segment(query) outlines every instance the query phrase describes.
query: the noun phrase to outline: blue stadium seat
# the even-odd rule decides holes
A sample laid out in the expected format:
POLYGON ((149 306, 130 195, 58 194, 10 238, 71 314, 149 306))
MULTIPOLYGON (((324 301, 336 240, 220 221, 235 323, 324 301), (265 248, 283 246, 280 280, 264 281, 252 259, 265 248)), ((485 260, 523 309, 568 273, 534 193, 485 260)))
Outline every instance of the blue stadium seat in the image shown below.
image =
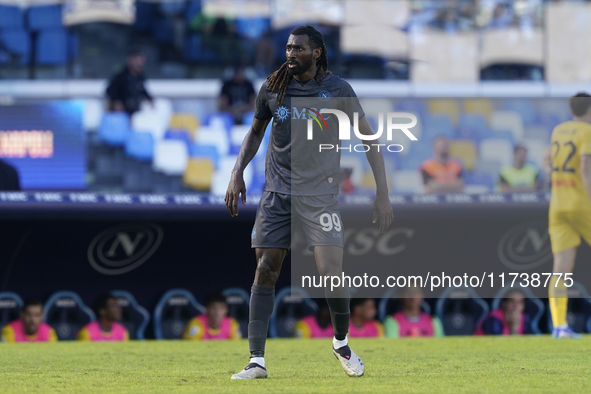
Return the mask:
POLYGON ((404 99, 406 100, 401 100, 396 102, 394 106, 394 110, 398 112, 408 112, 413 114, 419 118, 424 117, 427 113, 427 106, 424 100, 408 99, 404 99))
POLYGON ((510 142, 513 146, 516 144, 515 137, 513 132, 509 130, 493 130, 488 134, 488 138, 503 139, 504 139, 510 142))
POLYGON ((474 128, 478 131, 481 136, 486 135, 489 129, 487 122, 484 116, 477 114, 461 114, 458 125, 460 127, 465 126, 474 128))
POLYGON ((272 338, 285 338, 292 337, 294 327, 297 321, 306 316, 315 314, 317 310, 317 306, 315 302, 310 299, 308 294, 304 289, 293 287, 287 287, 278 292, 275 297, 275 304, 274 309, 269 326, 269 333, 272 338))
POLYGON ((58 28, 62 28, 62 9, 61 5, 48 5, 46 6, 38 6, 30 7, 27 14, 28 18, 28 26, 29 30, 34 31, 45 29, 58 28))
POLYGON ((203 124, 206 126, 211 126, 213 122, 218 122, 223 125, 229 134, 230 130, 235 123, 234 117, 230 113, 224 112, 214 112, 216 113, 211 113, 206 116, 203 124))
POLYGON ((133 28, 138 31, 147 31, 151 30, 158 10, 158 5, 156 2, 140 1, 136 1, 135 4, 136 14, 134 23, 133 28))
POLYGON ((24 28, 24 17, 22 9, 20 7, 14 6, 0 5, 0 30, 16 28, 24 28))
POLYGON ((125 112, 109 112, 104 114, 99 125, 98 134, 99 139, 109 145, 116 146, 123 146, 127 140, 131 133, 129 117, 125 112))
POLYGON ((163 44, 172 44, 174 39, 171 23, 166 19, 158 19, 153 23, 152 27, 152 31, 153 39, 156 43, 163 44))
POLYGON ((136 132, 131 132, 125 142, 125 153, 130 157, 136 160, 141 161, 151 161, 153 157, 154 153, 154 138, 152 132, 146 132, 134 131, 136 132))
POLYGON ((249 310, 250 296, 248 292, 241 288, 228 288, 222 292, 226 299, 229 308, 228 315, 233 318, 239 323, 243 339, 248 337, 249 310))
POLYGON ((200 0, 192 0, 187 2, 185 13, 185 19, 186 23, 190 25, 191 22, 196 15, 200 14, 202 9, 201 2, 200 0))
POLYGON ((179 140, 183 142, 185 142, 188 148, 192 143, 191 138, 189 134, 186 130, 174 129, 170 130, 167 130, 164 135, 164 139, 175 140, 179 140))
POLYGON ((445 290, 441 295, 436 305, 436 314, 442 322, 443 328, 446 335, 472 335, 478 326, 488 313, 489 308, 485 301, 478 297, 473 289, 465 287, 452 287, 445 290))
POLYGON ((462 125, 457 127, 454 137, 456 139, 469 140, 473 141, 477 144, 484 135, 479 129, 473 126, 462 125))
POLYGON ((193 158, 207 158, 211 160, 214 164, 216 168, 219 168, 220 162, 220 155, 216 146, 212 145, 207 145, 193 143, 193 144, 189 145, 189 155, 193 158))
POLYGON ((205 308, 197 302, 193 295, 190 291, 183 289, 173 289, 165 293, 158 303, 153 313, 154 323, 154 333, 156 339, 181 339, 184 333, 184 329, 189 321, 199 314, 205 313, 205 308))
POLYGON ((159 3, 159 8, 161 13, 168 16, 173 17, 183 12, 186 8, 186 4, 185 0, 170 0, 159 3))
POLYGON ((521 116, 523 120, 525 126, 528 126, 534 124, 536 119, 536 111, 532 100, 524 99, 507 99, 504 105, 505 109, 518 112, 521 116))
MULTIPOLYGON (((23 28, 13 28, 9 29, 0 29, 0 41, 10 50, 20 56, 17 60, 17 63, 21 65, 25 65, 29 64, 31 55, 31 42, 29 34, 23 28)), ((10 63, 10 58, 8 54, 0 51, 0 64, 6 64, 10 63)))
POLYGON ((422 132, 421 136, 423 140, 431 141, 435 137, 442 135, 450 138, 454 138, 454 128, 451 120, 449 116, 444 114, 430 114, 423 117, 422 132))
POLYGON ((221 60, 219 56, 214 50, 208 49, 202 47, 202 43, 201 34, 193 33, 185 39, 184 53, 184 57, 185 61, 195 63, 217 63, 221 60))
POLYGON ((492 192, 495 188, 495 184, 497 180, 494 178, 492 174, 485 172, 476 171, 472 172, 464 172, 464 178, 466 185, 482 185, 486 186, 492 192))
POLYGON ((536 334, 541 334, 539 327, 539 322, 545 310, 544 304, 538 298, 533 295, 532 291, 528 288, 520 287, 519 285, 513 286, 508 285, 498 291, 492 302, 491 309, 494 310, 500 308, 502 300, 510 290, 515 289, 521 290, 525 296, 525 308, 524 312, 529 318, 532 332, 536 334))
POLYGON ((256 18, 239 18, 235 20, 236 28, 237 32, 243 37, 247 38, 251 40, 257 40, 261 38, 264 33, 270 29, 270 18, 265 18, 260 17, 256 18))
POLYGON ((11 292, 0 292, 0 330, 6 324, 19 318, 21 309, 24 303, 20 296, 15 293, 11 292))
POLYGON ((95 319, 95 315, 93 311, 85 305, 81 298, 75 292, 67 291, 58 291, 51 296, 46 302, 44 307, 45 313, 45 322, 51 326, 55 330, 59 340, 72 340, 76 339, 78 331, 84 326, 95 319))
POLYGON ((77 37, 70 34, 64 29, 60 28, 53 29, 48 29, 40 31, 37 39, 36 46, 37 55, 36 62, 41 65, 64 65, 74 58, 77 53, 78 41, 77 37))
POLYGON ((251 125, 254 119, 254 111, 249 111, 245 113, 244 113, 242 117, 242 124, 247 125, 251 125))
POLYGON ((122 310, 122 320, 119 322, 128 330, 130 339, 143 340, 145 330, 150 320, 150 316, 147 310, 138 304, 134 296, 130 292, 119 290, 110 292, 116 298, 122 310))
MULTIPOLYGON (((402 309, 402 302, 401 298, 394 298, 399 290, 395 288, 392 288, 385 292, 380 301, 378 305, 378 318, 382 323, 385 319, 385 318, 398 312, 402 309)), ((421 310, 427 314, 431 314, 431 307, 427 302, 423 300, 421 304, 421 310)))
MULTIPOLYGON (((591 333, 591 298, 583 284, 578 282, 574 282, 572 287, 568 288, 568 306, 567 321, 570 327, 577 333, 591 333)), ((551 333, 553 329, 553 325, 549 305, 548 306, 547 321, 549 333, 551 333)))

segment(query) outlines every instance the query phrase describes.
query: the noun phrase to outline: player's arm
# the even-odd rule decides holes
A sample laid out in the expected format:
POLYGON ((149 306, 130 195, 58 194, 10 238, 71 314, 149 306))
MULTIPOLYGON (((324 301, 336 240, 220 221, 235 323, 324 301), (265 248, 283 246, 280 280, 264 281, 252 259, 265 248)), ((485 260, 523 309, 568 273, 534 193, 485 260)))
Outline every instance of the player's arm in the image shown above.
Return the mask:
POLYGON ((591 155, 582 155, 580 161, 580 169, 581 177, 587 194, 591 199, 591 155))
POLYGON ((243 177, 243 171, 256 154, 263 139, 265 131, 270 119, 259 119, 254 117, 252 125, 243 142, 235 165, 232 171, 231 177, 226 194, 225 199, 226 206, 231 216, 238 216, 238 203, 240 195, 242 195, 242 203, 246 206, 246 189, 243 177))
MULTIPOLYGON (((390 203, 383 156, 381 152, 376 149, 369 149, 366 154, 367 159, 370 165, 377 185, 376 192, 376 198, 373 207, 373 223, 379 220, 380 233, 384 233, 393 221, 393 211, 390 203)), ((359 133, 366 135, 375 135, 365 115, 359 121, 359 133)))

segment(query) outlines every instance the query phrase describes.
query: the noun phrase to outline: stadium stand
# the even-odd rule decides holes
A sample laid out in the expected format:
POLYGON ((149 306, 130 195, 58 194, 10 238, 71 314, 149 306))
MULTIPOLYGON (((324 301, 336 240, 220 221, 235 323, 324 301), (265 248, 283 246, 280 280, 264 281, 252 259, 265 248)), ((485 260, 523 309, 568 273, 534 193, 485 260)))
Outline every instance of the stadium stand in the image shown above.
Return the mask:
POLYGON ((20 309, 21 309, 24 303, 20 296, 15 293, 11 292, 0 292, 0 329, 5 325, 10 322, 19 318, 20 309))
POLYGON ((472 335, 482 320, 489 311, 489 307, 487 303, 478 296, 472 288, 464 287, 458 288, 452 287, 445 290, 441 295, 436 304, 436 314, 441 321, 446 335, 472 335))
POLYGON ((164 294, 157 304, 153 313, 154 329, 154 334, 156 339, 178 339, 182 338, 185 327, 188 321, 197 315, 205 312, 205 308, 197 302, 194 296, 190 291, 183 289, 172 289, 164 294))
POLYGON ((87 307, 77 293, 69 291, 58 291, 49 297, 44 305, 45 317, 45 322, 51 326, 55 330, 59 340, 75 340, 79 329, 93 320, 95 320, 95 315, 93 311, 87 307))
POLYGON ((293 330, 296 322, 306 316, 314 314, 317 310, 317 306, 304 289, 294 287, 290 288, 285 288, 276 293, 274 310, 269 325, 269 335, 273 338, 288 338, 293 336, 293 330))
POLYGON ((228 306, 228 316, 234 318, 239 324, 243 339, 248 337, 249 310, 250 296, 248 292, 241 288, 227 288, 222 293, 226 298, 228 306))
POLYGON ((129 331, 129 339, 143 340, 145 338, 144 334, 150 319, 150 315, 147 310, 138 304, 134 296, 130 292, 119 290, 115 290, 110 293, 117 299, 122 311, 122 320, 119 322, 129 331))

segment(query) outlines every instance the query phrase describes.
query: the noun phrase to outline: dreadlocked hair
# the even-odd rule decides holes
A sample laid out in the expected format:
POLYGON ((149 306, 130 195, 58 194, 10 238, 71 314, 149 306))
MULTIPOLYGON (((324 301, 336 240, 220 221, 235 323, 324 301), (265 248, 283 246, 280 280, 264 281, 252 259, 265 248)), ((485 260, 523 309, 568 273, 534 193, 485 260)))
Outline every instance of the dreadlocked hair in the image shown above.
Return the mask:
MULTIPOLYGON (((310 25, 296 27, 291 33, 293 35, 308 35, 309 39, 309 43, 312 49, 321 48, 322 52, 320 56, 317 60, 317 72, 315 78, 319 85, 327 75, 332 73, 328 69, 328 62, 326 52, 326 48, 323 35, 315 28, 310 25)), ((292 78, 292 76, 288 70, 287 60, 281 67, 267 78, 267 88, 271 91, 277 93, 277 103, 282 106, 288 86, 292 78)))

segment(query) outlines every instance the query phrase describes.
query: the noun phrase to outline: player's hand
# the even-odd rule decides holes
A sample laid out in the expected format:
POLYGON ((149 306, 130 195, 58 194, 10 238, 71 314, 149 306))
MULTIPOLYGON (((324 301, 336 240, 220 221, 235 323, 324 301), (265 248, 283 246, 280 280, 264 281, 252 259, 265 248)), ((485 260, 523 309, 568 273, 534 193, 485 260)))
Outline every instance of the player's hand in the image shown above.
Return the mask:
POLYGON ((227 208, 229 212, 232 217, 239 215, 238 203, 241 194, 243 205, 246 205, 246 189, 243 177, 243 173, 240 171, 232 171, 231 177, 225 197, 225 203, 227 208))
POLYGON ((373 206, 373 223, 376 223, 379 219, 379 232, 384 233, 388 228, 392 222, 394 217, 392 207, 389 199, 387 194, 377 194, 373 206))

